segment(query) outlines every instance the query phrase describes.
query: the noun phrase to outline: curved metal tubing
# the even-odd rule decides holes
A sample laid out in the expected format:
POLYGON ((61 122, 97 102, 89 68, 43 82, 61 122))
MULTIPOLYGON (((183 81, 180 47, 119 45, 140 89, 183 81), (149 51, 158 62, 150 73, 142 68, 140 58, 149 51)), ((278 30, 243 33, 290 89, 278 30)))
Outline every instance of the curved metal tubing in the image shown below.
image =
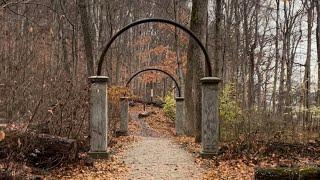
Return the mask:
POLYGON ((174 81, 176 86, 178 90, 178 94, 180 98, 181 96, 181 92, 180 87, 178 83, 172 75, 165 71, 160 69, 152 68, 146 68, 148 69, 144 69, 140 71, 139 71, 132 76, 128 81, 126 85, 127 86, 129 85, 133 78, 143 72, 148 71, 158 71, 163 73, 167 75, 174 81))
POLYGON ((98 66, 97 75, 100 76, 101 74, 102 64, 107 51, 116 38, 122 34, 125 31, 134 26, 145 23, 152 22, 159 22, 173 25, 183 30, 189 34, 198 44, 202 50, 204 54, 209 77, 212 77, 212 70, 210 62, 209 56, 204 46, 194 33, 187 28, 173 21, 165 19, 155 18, 149 18, 145 19, 139 20, 128 25, 123 28, 114 35, 113 36, 103 50, 101 55, 99 59, 98 66))

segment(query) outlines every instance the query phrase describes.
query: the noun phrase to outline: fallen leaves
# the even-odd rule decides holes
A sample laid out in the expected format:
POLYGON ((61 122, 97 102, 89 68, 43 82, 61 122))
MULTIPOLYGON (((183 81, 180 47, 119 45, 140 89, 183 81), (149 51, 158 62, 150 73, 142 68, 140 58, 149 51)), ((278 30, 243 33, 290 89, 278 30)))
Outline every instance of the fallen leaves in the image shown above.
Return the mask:
POLYGON ((293 144, 277 142, 269 143, 255 142, 251 142, 251 145, 245 145, 242 143, 232 143, 222 146, 219 155, 211 159, 202 159, 199 155, 201 145, 195 142, 193 137, 180 136, 175 138, 175 142, 185 148, 190 152, 195 154, 197 159, 194 161, 201 166, 205 171, 203 178, 207 180, 216 179, 254 179, 254 171, 255 167, 268 167, 289 166, 287 167, 306 166, 312 164, 320 164, 320 155, 319 157, 320 143, 317 141, 313 141, 306 144, 293 144))
POLYGON ((0 141, 4 140, 5 139, 5 135, 4 131, 0 131, 0 141))
POLYGON ((156 112, 145 118, 144 119, 146 123, 150 125, 151 129, 152 128, 161 134, 162 134, 167 137, 171 137, 173 136, 175 132, 174 128, 174 124, 172 121, 165 117, 161 109, 157 108, 152 108, 152 111, 156 112))
POLYGON ((127 169, 125 165, 117 156, 113 156, 110 160, 97 160, 92 167, 88 167, 83 165, 82 164, 72 168, 70 171, 65 171, 62 173, 54 173, 51 175, 45 178, 46 179, 56 179, 54 178, 61 179, 77 180, 80 179, 115 179, 119 177, 123 174, 127 172, 127 169))
MULTIPOLYGON (((162 109, 157 107, 147 106, 145 110, 145 111, 149 112, 150 111, 155 112, 148 116, 143 118, 144 123, 148 125, 152 130, 153 131, 160 135, 164 137, 170 137, 174 136, 175 132, 174 127, 174 122, 173 122, 164 116, 162 109)), ((142 130, 139 124, 131 118, 129 122, 129 124, 130 134, 139 135, 142 130)), ((131 106, 129 110, 130 114, 138 114, 144 111, 143 105, 139 103, 137 103, 132 108, 131 106)))
POLYGON ((62 168, 51 172, 49 176, 48 174, 44 179, 50 180, 53 179, 75 180, 84 179, 88 180, 93 179, 123 179, 123 175, 127 173, 128 170, 125 164, 118 155, 130 146, 136 139, 134 136, 122 136, 114 139, 114 144, 110 152, 112 152, 111 158, 107 160, 94 160, 93 165, 86 165, 85 161, 81 161, 80 165, 79 163, 72 166, 62 168))

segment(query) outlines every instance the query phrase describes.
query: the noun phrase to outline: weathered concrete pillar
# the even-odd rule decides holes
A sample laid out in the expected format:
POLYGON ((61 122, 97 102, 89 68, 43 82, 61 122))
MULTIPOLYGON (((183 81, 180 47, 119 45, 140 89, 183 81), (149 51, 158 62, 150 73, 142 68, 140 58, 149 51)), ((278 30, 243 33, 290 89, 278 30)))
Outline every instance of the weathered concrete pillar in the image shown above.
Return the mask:
POLYGON ((128 116, 129 104, 128 97, 120 97, 120 126, 119 133, 122 135, 128 135, 128 116))
POLYGON ((175 98, 176 102, 176 108, 175 123, 176 135, 183 135, 184 133, 183 128, 184 128, 183 124, 185 116, 184 118, 184 98, 182 97, 177 97, 175 98))
POLYGON ((219 109, 219 82, 222 80, 216 77, 206 77, 201 79, 202 87, 202 133, 201 156, 204 158, 209 158, 217 154, 219 149, 219 121, 218 117, 219 109))
POLYGON ((108 77, 104 76, 92 76, 88 78, 91 82, 90 109, 90 145, 90 149, 89 156, 93 158, 103 159, 109 157, 107 150, 107 140, 108 124, 108 120, 107 89, 108 77))

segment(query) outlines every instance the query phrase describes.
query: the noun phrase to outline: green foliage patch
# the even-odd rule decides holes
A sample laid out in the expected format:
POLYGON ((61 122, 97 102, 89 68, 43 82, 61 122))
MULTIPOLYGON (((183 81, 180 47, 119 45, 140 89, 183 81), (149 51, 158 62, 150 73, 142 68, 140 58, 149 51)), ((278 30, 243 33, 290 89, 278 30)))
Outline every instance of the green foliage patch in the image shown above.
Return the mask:
POLYGON ((164 115, 170 120, 173 121, 175 120, 176 106, 176 101, 173 96, 174 96, 174 93, 173 92, 169 92, 164 99, 162 99, 165 104, 163 108, 164 115))
POLYGON ((221 131, 220 131, 222 138, 227 137, 229 137, 228 133, 232 133, 238 122, 237 123, 237 118, 242 114, 242 110, 241 109, 238 105, 239 103, 237 98, 236 97, 236 88, 234 84, 226 84, 220 96, 220 113, 221 131))

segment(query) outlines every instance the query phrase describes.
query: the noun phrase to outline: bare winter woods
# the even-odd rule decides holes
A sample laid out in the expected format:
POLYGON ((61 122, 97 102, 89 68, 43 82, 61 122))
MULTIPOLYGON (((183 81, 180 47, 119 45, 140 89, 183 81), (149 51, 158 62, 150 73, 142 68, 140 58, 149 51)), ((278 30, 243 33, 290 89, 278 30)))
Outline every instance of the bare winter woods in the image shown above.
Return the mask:
MULTIPOLYGON (((110 0, 106 1, 96 0, 17 0, 2 0, 0 4, 0 118, 2 123, 13 124, 12 128, 34 129, 40 132, 72 138, 82 138, 87 135, 88 119, 88 94, 89 90, 88 77, 96 74, 98 60, 102 50, 110 38, 125 25, 141 19, 153 17, 173 20, 189 28, 202 40, 208 51, 215 76, 222 78, 220 97, 221 140, 226 141, 235 140, 242 136, 249 137, 253 135, 270 138, 283 138, 287 140, 303 140, 319 135, 320 121, 320 81, 318 77, 320 72, 320 3, 316 0, 210 0, 206 1, 170 0, 110 0)), ((109 77, 109 85, 114 86, 110 96, 120 96, 116 86, 123 86, 134 73, 146 68, 159 68, 173 74, 178 81, 186 98, 186 134, 199 136, 199 115, 201 110, 199 78, 204 77, 206 72, 202 52, 194 41, 179 28, 159 23, 147 23, 130 29, 121 35, 107 52, 102 72, 109 77)), ((133 80, 130 87, 135 95, 145 101, 151 101, 150 90, 154 92, 154 101, 165 96, 174 89, 174 83, 169 77, 157 72, 143 74, 133 80)), ((119 102, 110 102, 111 122, 116 122, 119 102)))

